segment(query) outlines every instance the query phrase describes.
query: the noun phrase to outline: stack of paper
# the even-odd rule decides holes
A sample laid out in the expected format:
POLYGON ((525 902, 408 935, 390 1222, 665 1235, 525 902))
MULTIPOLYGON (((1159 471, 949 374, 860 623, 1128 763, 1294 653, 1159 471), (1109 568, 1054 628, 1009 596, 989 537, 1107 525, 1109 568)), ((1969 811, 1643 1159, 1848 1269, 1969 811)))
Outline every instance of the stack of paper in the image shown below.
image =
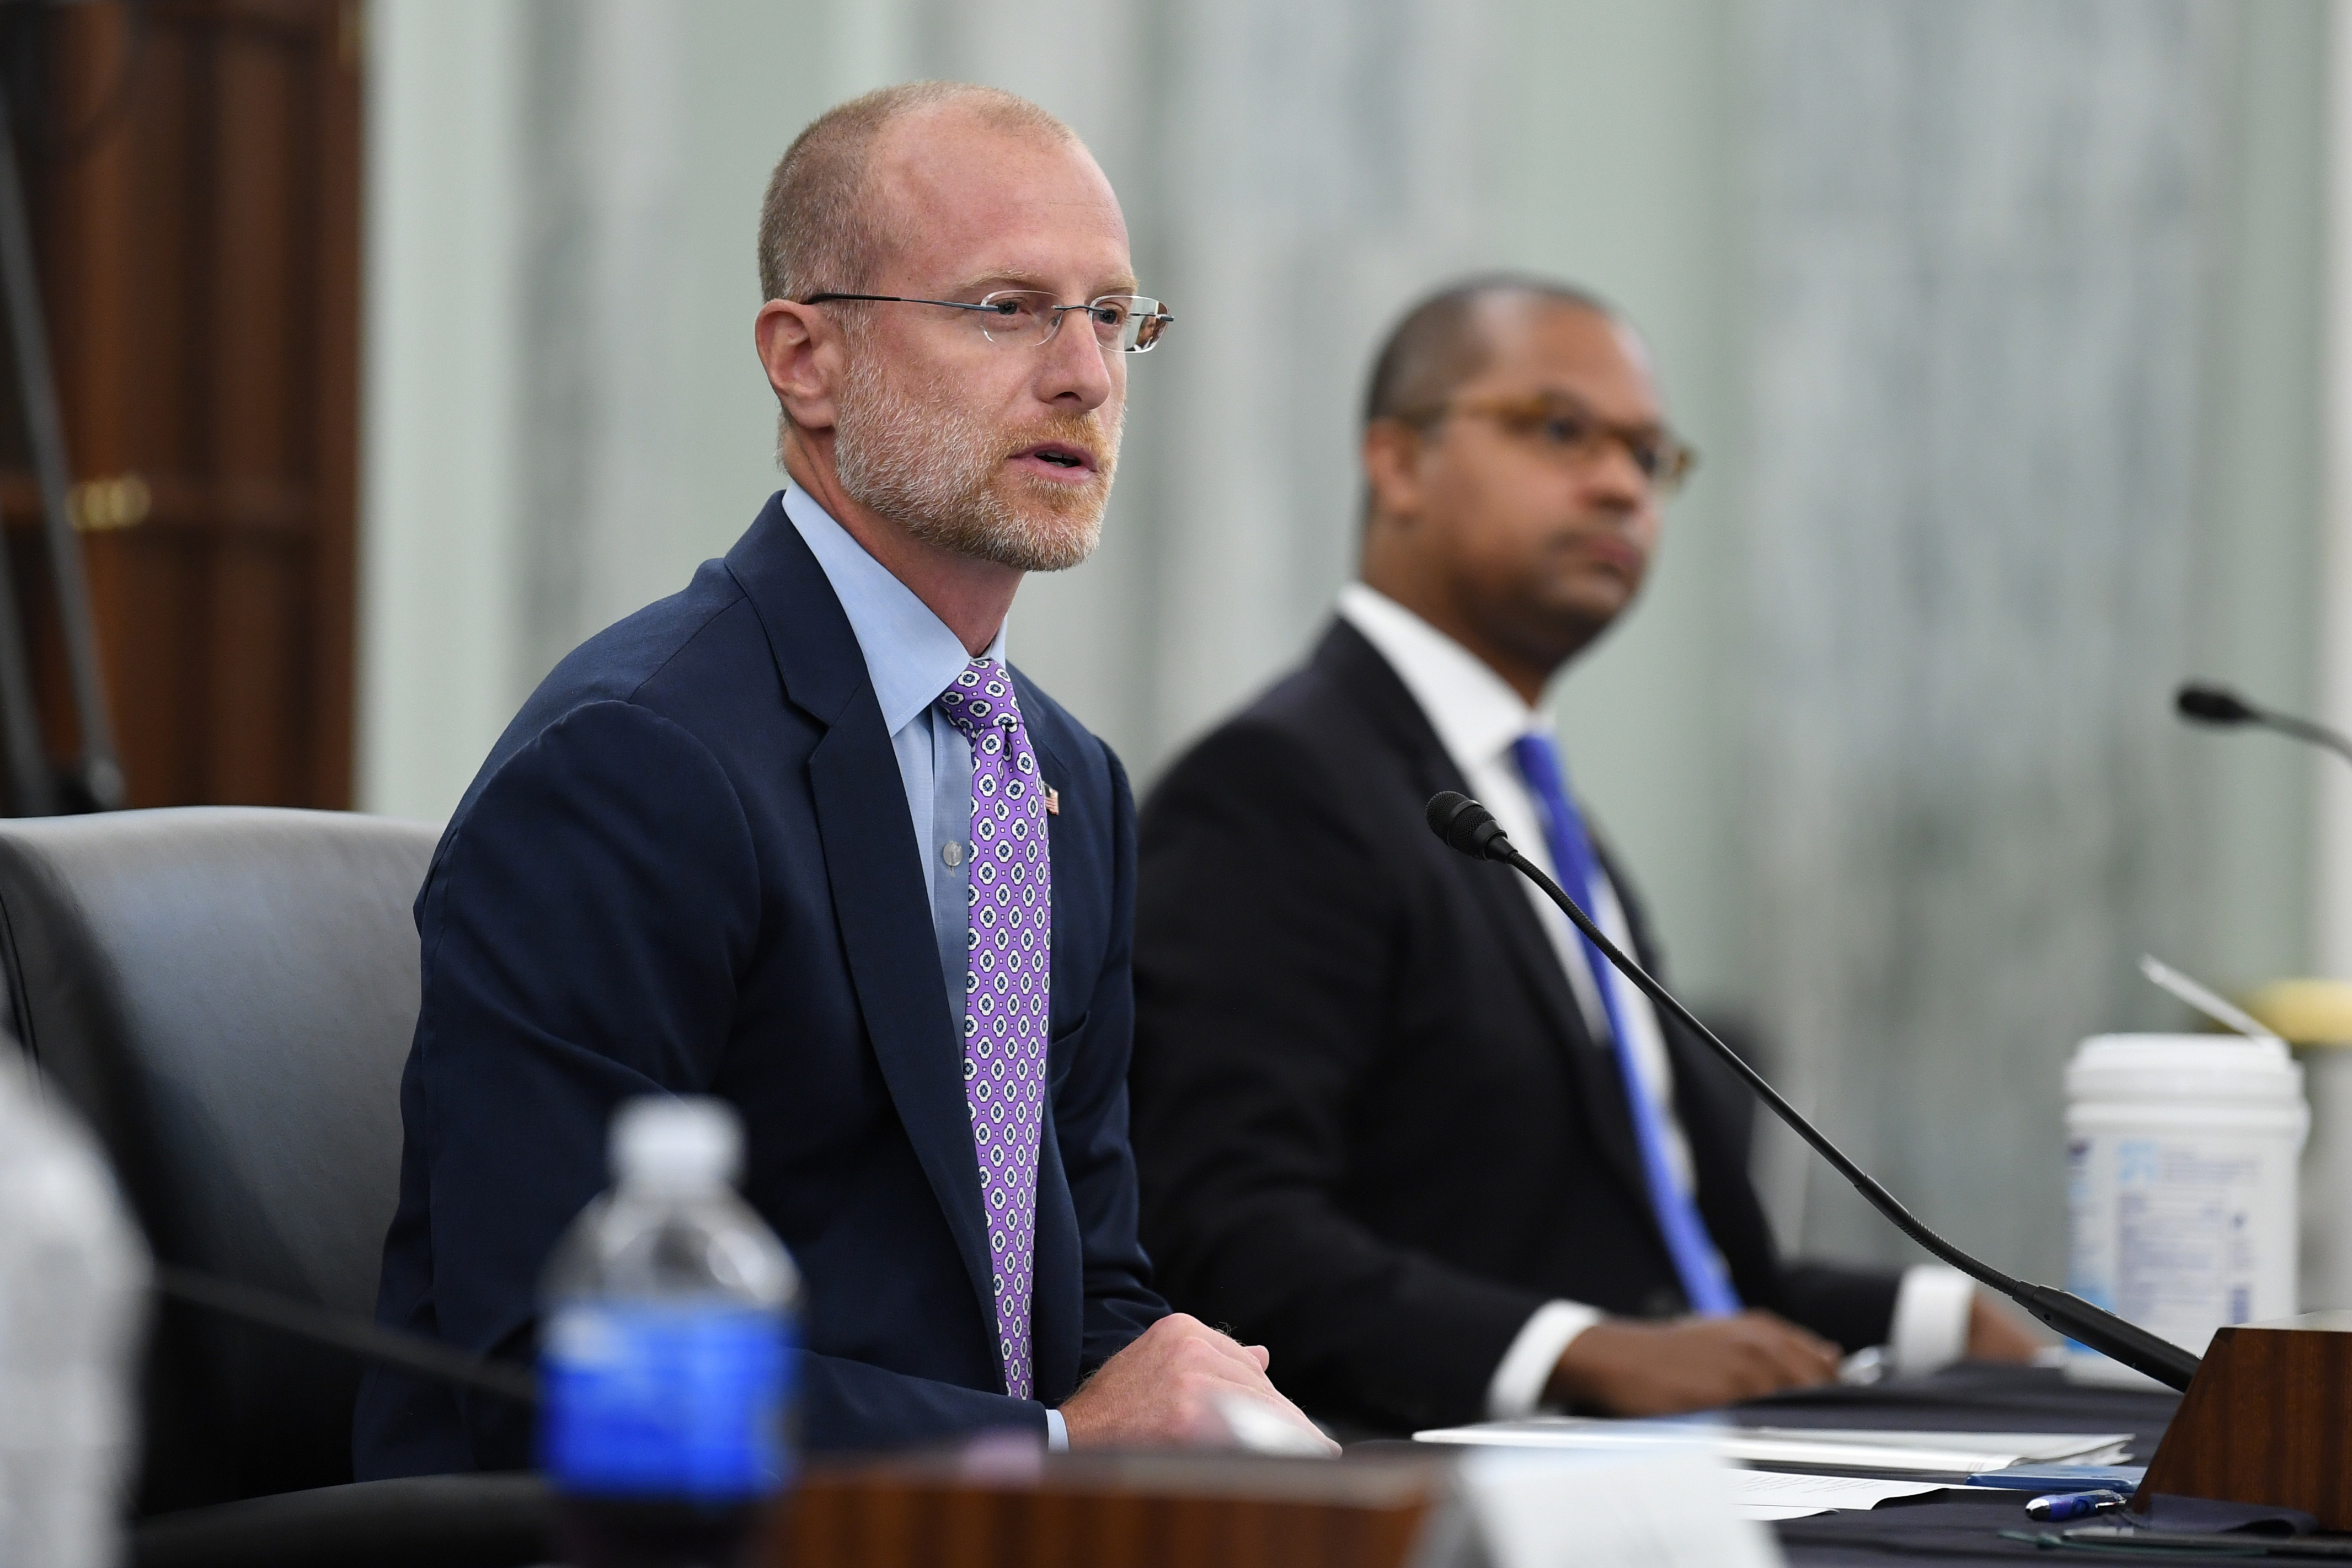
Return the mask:
POLYGON ((1620 1421, 1570 1417, 1539 1417, 1417 1432, 1422 1442, 1565 1452, 1624 1453, 1705 1443, 1724 1458, 1749 1468, 1735 1476, 1735 1500, 1739 1516, 1755 1521, 1790 1519, 1836 1509, 1870 1509, 1887 1500, 1938 1490, 1948 1482, 1927 1477, 1964 1477, 2021 1464, 2110 1464, 2125 1457, 2129 1434, 2003 1433, 1730 1427, 1709 1421, 1620 1421))
POLYGON ((1803 1517, 1839 1509, 1868 1510, 1885 1500, 1943 1490, 1939 1482, 1843 1476, 1811 1475, 1770 1470, 1744 1470, 1735 1473, 1734 1494, 1739 1514, 1748 1520, 1766 1521, 1803 1517))
POLYGON ((1968 1475, 2024 1463, 2105 1464, 2120 1459, 2128 1448, 2130 1434, 1997 1433, 1732 1427, 1676 1421, 1622 1421, 1573 1417, 1538 1417, 1418 1432, 1415 1440, 1433 1443, 1608 1451, 1663 1443, 1686 1443, 1702 1434, 1735 1463, 1772 1468, 1871 1473, 1968 1475))
POLYGON ((1979 1458, 2002 1458, 2010 1464, 2045 1463, 2107 1464, 2120 1459, 2128 1450, 2131 1434, 1990 1433, 1848 1430, 1757 1427, 1736 1431, 1727 1441, 1727 1455, 1748 1464, 1916 1473, 1975 1473, 1982 1468, 1965 1462, 1979 1458))

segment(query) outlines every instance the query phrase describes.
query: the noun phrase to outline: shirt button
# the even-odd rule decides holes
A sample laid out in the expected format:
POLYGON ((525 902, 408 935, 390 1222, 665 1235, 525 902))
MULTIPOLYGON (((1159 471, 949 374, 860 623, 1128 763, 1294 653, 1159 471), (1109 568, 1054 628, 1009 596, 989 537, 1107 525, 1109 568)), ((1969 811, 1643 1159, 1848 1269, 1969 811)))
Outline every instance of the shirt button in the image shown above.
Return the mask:
POLYGON ((943 844, 940 852, 942 860, 947 866, 952 869, 961 865, 964 857, 964 847, 961 841, 950 841, 943 844))

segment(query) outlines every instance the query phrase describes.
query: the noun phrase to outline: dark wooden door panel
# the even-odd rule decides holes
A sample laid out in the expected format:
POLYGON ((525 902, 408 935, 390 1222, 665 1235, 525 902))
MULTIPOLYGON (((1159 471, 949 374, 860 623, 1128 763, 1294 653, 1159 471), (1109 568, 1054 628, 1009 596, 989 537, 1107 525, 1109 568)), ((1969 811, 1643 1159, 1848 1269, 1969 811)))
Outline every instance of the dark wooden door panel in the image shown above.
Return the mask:
MULTIPOLYGON (((42 38, 38 133, 24 138, 96 620, 131 803, 349 804, 351 776, 360 182, 359 16, 353 0, 102 0, 50 13, 42 38)), ((64 755, 73 743, 51 607, 30 603, 52 743, 64 755)), ((0 507, 29 566, 39 566, 21 441, 0 435, 0 507)), ((37 569, 18 578, 37 601, 37 569)))

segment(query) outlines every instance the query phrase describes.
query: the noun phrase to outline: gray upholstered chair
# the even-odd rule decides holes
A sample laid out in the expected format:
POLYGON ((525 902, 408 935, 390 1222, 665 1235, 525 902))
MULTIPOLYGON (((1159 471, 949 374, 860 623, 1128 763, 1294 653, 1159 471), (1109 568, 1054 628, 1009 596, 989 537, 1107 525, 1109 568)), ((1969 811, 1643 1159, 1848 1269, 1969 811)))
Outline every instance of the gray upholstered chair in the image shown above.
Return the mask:
MULTIPOLYGON (((372 1315, 383 1237, 395 1200, 401 1143, 398 1084, 417 1009, 419 950, 410 911, 437 837, 432 826, 340 813, 258 809, 204 808, 0 822, 0 952, 17 1037, 39 1070, 81 1109, 105 1145, 158 1260, 346 1313, 372 1315)), ((300 1561, 341 1541, 348 1562, 353 1521, 397 1516, 428 1531, 440 1512, 457 1535, 539 1505, 509 1484, 502 1493, 441 1483, 310 1491, 350 1482, 351 1415, 361 1368, 352 1357, 194 1309, 165 1304, 153 1320, 143 1390, 141 1562, 300 1561), (238 1502, 299 1491, 308 1495, 265 1505, 238 1502)), ((461 1550, 454 1536, 436 1560, 498 1561, 501 1551, 461 1550)))

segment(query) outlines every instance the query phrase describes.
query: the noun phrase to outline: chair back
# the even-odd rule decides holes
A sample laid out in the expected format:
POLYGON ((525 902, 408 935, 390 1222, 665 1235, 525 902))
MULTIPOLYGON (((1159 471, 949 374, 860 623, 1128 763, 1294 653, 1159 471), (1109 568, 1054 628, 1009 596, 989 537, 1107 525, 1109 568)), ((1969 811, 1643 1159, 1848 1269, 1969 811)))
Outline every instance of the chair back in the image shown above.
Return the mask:
MULTIPOLYGON (((79 1109, 106 1148, 157 1259, 350 1313, 373 1314, 383 1240, 395 1202, 402 1142, 398 1084, 418 1009, 418 939, 411 911, 439 833, 433 826, 342 813, 252 808, 194 808, 0 821, 0 951, 17 1037, 43 1074, 79 1109)), ((352 1359, 193 1309, 167 1303, 152 1319, 144 1381, 142 1514, 350 1480, 352 1415, 361 1368, 352 1359)))

